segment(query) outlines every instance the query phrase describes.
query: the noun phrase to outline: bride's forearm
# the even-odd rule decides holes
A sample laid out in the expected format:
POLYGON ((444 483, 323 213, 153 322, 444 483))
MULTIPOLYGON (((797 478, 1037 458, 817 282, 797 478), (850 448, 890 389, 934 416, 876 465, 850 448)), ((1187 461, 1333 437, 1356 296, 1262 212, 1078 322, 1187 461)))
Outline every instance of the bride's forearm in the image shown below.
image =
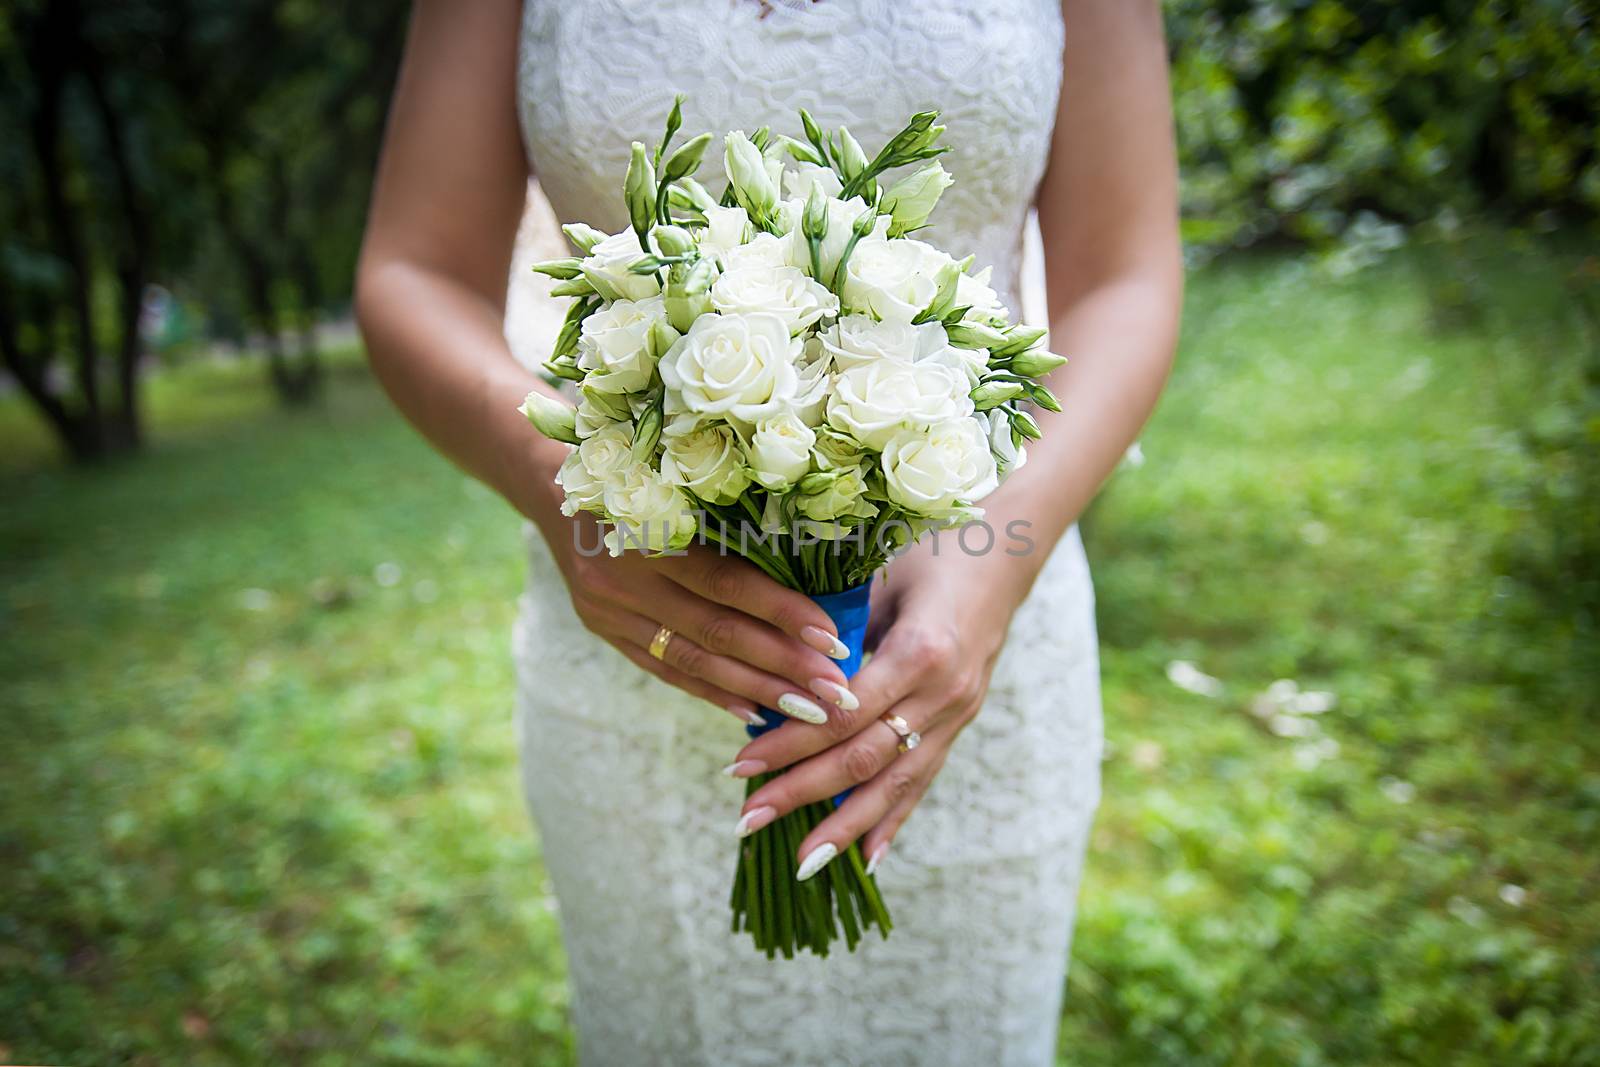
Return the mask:
POLYGON ((394 402, 420 432, 461 467, 496 490, 525 515, 543 527, 559 513, 551 479, 566 450, 534 432, 517 409, 528 390, 541 386, 538 377, 514 361, 502 334, 500 310, 475 291, 440 272, 401 260, 364 263, 357 282, 357 310, 373 370, 394 402))
POLYGON ((1027 463, 984 501, 985 520, 995 532, 998 543, 1018 551, 1019 537, 1032 543, 1022 555, 1006 555, 998 576, 1021 601, 1059 538, 1080 516, 1144 425, 1166 380, 1176 339, 1181 286, 1176 269, 1150 271, 1115 280, 1088 291, 1059 316, 1052 329, 1051 348, 1070 360, 1047 380, 1061 402, 1062 412, 1033 411, 1043 430, 1043 440, 1029 443, 1027 463))

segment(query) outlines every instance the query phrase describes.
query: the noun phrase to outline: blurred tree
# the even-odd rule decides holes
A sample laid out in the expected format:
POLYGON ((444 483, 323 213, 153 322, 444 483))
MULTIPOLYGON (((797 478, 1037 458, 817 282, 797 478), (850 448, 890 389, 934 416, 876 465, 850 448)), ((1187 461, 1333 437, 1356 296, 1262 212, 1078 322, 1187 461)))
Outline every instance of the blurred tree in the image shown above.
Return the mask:
POLYGON ((23 0, 0 9, 0 71, 17 90, 0 96, 0 180, 8 191, 0 205, 0 359, 75 460, 90 460, 138 446, 140 319, 145 286, 157 279, 217 310, 219 319, 241 321, 266 352, 272 383, 286 402, 304 402, 316 394, 319 379, 315 327, 318 317, 347 305, 371 172, 404 29, 403 4, 324 5, 306 0, 23 0))
POLYGON ((1337 236, 1365 212, 1400 223, 1423 221, 1446 209, 1462 214, 1484 210, 1515 217, 1550 211, 1591 221, 1600 210, 1600 13, 1592 4, 1555 0, 1172 0, 1167 9, 1185 186, 1186 237, 1199 244, 1237 245, 1278 236, 1314 242, 1337 236))
POLYGON ((139 324, 143 291, 154 265, 149 163, 140 150, 149 117, 117 54, 97 31, 103 27, 74 0, 20 4, 0 15, 0 66, 13 88, 0 97, 0 180, 8 190, 0 205, 0 358, 75 460, 93 460, 138 446, 140 435, 138 399, 139 324))
POLYGON ((404 24, 402 4, 327 5, 298 0, 183 0, 170 6, 163 47, 167 73, 194 147, 186 168, 196 188, 206 191, 216 223, 212 261, 232 268, 209 274, 198 282, 209 302, 237 305, 265 346, 272 382, 284 401, 301 404, 315 396, 321 379, 315 328, 317 315, 347 298, 371 171, 381 133, 385 97, 398 59, 404 24))

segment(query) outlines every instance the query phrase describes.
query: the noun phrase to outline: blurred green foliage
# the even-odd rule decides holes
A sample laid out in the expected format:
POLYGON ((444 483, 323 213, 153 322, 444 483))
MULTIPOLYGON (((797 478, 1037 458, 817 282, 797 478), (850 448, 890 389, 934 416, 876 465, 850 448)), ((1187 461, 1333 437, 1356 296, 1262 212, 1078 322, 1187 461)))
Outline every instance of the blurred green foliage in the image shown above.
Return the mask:
POLYGON ((1170 0, 1167 6, 1183 176, 1187 239, 1201 247, 1244 245, 1272 237, 1320 243, 1338 237, 1365 211, 1382 220, 1411 224, 1436 217, 1443 209, 1465 216, 1487 211, 1518 219, 1544 212, 1594 222, 1600 202, 1600 10, 1575 0, 1170 0))
MULTIPOLYGON (((1595 579, 1600 423, 1594 259, 1500 232, 1413 243, 1370 270, 1340 279, 1281 255, 1235 257, 1196 273, 1185 345, 1166 401, 1142 443, 1144 465, 1121 470, 1085 524, 1098 587, 1110 755, 1083 895, 1061 1045, 1062 1062, 1087 1065, 1600 1064, 1600 760, 1595 579), (1320 715, 1262 706, 1276 679, 1336 695, 1320 715), (1164 674, 1179 659, 1221 679, 1215 697, 1184 691, 1164 674)), ((114 470, 39 471, 42 442, 13 399, 0 400, 0 442, 34 460, 0 473, 0 675, 6 679, 0 732, 0 1061, 89 1064, 559 1064, 573 1061, 557 921, 515 780, 508 631, 522 570, 515 518, 407 431, 353 361, 338 371, 325 409, 279 412, 239 367, 196 366, 157 380, 152 456, 114 470)))

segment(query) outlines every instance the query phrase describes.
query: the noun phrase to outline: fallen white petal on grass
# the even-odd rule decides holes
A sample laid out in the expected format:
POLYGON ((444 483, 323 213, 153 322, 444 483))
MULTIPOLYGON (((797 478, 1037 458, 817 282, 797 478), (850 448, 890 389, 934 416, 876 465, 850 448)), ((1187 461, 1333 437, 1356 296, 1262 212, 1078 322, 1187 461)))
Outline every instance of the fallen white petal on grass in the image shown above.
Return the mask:
POLYGON ((1411 783, 1392 776, 1385 776, 1378 781, 1379 788, 1383 795, 1392 802, 1399 804, 1409 804, 1415 797, 1417 788, 1411 783))
POLYGON ((1214 698, 1221 695, 1224 687, 1220 680, 1201 671, 1194 663, 1184 660, 1176 660, 1169 663, 1166 668, 1166 675, 1169 681, 1179 688, 1191 693, 1214 698))

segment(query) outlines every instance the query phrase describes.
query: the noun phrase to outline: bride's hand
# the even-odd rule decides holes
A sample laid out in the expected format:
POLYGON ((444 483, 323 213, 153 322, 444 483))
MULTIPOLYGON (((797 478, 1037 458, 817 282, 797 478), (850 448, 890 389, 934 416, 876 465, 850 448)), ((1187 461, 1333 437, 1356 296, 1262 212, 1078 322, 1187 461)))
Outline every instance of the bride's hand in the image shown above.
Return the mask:
POLYGON ((946 548, 938 559, 925 543, 889 565, 885 586, 874 593, 873 629, 880 637, 872 658, 850 683, 860 707, 832 714, 826 725, 787 724, 747 743, 727 772, 737 778, 790 768, 749 795, 742 810, 738 831, 748 833, 801 806, 854 788, 847 800, 804 839, 797 855, 809 875, 859 838, 870 865, 874 867, 945 761, 954 739, 979 711, 1012 615, 1026 592, 1026 575, 1018 560, 1002 552, 976 557, 946 548), (901 737, 882 718, 893 715, 922 737, 916 748, 900 753, 901 737))
POLYGON ((856 704, 837 661, 845 651, 827 614, 806 596, 780 586, 747 561, 698 545, 679 555, 649 557, 637 552, 585 554, 578 546, 599 546, 601 535, 592 517, 580 514, 566 532, 550 536, 551 548, 567 583, 576 613, 588 629, 609 642, 638 666, 686 692, 716 704, 746 722, 758 722, 757 706, 773 707, 796 719, 818 722, 856 704), (651 654, 651 643, 663 625, 673 631, 659 659, 651 654))

